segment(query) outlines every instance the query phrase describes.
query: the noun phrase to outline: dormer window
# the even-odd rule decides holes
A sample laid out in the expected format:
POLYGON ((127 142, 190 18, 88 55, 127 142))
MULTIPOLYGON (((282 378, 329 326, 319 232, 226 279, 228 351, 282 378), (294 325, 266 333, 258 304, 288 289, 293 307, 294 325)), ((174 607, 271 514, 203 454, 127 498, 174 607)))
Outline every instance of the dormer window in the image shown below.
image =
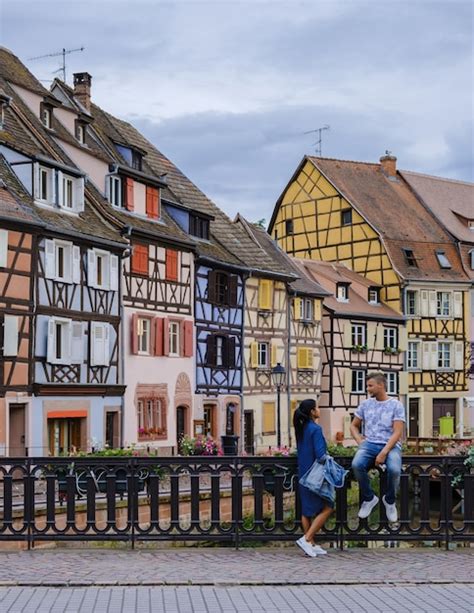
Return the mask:
POLYGON ((131 152, 131 166, 136 170, 141 171, 142 169, 142 154, 132 149, 131 152))
POLYGON ((350 284, 348 283, 344 283, 340 282, 342 283, 337 283, 336 293, 336 297, 339 302, 348 302, 349 300, 349 288, 350 284))
POLYGON ((62 192, 63 200, 62 206, 67 209, 73 210, 74 206, 74 184, 73 179, 69 177, 63 176, 62 192))
POLYGON ((474 270, 474 250, 471 250, 469 254, 470 256, 470 264, 471 270, 474 270))
POLYGON ((67 210, 75 212, 81 212, 84 207, 84 181, 83 177, 73 176, 51 167, 40 165, 37 162, 34 166, 34 187, 33 191, 36 202, 40 204, 55 205, 67 210))
POLYGON ((46 128, 51 129, 52 125, 52 107, 49 105, 45 103, 41 103, 40 108, 40 117, 41 121, 46 128))
POLYGON ((368 302, 373 305, 380 304, 380 288, 376 287, 369 287, 368 294, 368 302))
POLYGON ((439 264, 442 269, 450 269, 451 265, 445 253, 445 251, 441 250, 437 250, 436 252, 436 256, 439 264))
POLYGON ((36 194, 37 200, 43 203, 53 204, 55 199, 54 189, 55 185, 54 176, 54 172, 52 168, 39 166, 37 175, 36 194))
POLYGON ((473 231, 474 231, 474 220, 468 220, 468 228, 473 231))
POLYGON ((209 239, 209 220, 194 214, 190 214, 189 219, 189 233, 193 236, 204 239, 209 239))
POLYGON ((119 208, 123 208, 123 201, 122 182, 121 178, 117 175, 108 175, 106 178, 106 191, 107 197, 110 203, 114 206, 119 208))
POLYGON ((76 120, 75 125, 75 134, 77 141, 81 144, 85 144, 86 140, 86 124, 80 121, 76 120))
POLYGON ((404 254, 406 264, 409 266, 414 267, 418 267, 417 261, 415 256, 413 250, 407 248, 403 248, 402 250, 404 254))

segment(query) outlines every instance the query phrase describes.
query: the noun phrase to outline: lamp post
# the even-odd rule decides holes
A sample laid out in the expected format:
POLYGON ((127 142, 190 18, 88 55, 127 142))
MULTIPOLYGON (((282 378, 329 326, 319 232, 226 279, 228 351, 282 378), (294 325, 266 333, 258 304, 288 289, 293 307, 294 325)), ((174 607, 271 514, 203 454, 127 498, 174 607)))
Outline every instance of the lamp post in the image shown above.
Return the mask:
POLYGON ((280 395, 281 387, 284 385, 285 381, 286 372, 284 367, 278 362, 275 367, 273 367, 271 372, 274 386, 276 386, 277 392, 277 446, 281 448, 281 416, 280 399, 280 395))

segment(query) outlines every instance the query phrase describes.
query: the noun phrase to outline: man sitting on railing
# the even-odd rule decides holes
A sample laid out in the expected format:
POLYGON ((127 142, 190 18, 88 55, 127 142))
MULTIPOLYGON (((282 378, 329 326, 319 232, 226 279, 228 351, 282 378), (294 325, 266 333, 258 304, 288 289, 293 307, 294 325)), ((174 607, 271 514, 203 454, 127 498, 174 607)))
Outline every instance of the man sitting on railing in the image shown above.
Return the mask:
POLYGON ((375 465, 387 470, 387 491, 383 499, 386 511, 387 519, 391 522, 396 522, 398 518, 395 502, 401 474, 401 446, 400 442, 403 432, 405 417, 405 410, 403 406, 397 399, 389 397, 387 393, 387 379, 383 373, 370 373, 367 377, 367 391, 370 398, 362 402, 357 409, 350 428, 353 436, 359 446, 352 463, 352 469, 359 483, 363 502, 358 513, 359 519, 367 518, 377 504, 379 500, 371 488, 368 470, 375 465), (361 435, 361 423, 364 423, 364 436, 361 435))

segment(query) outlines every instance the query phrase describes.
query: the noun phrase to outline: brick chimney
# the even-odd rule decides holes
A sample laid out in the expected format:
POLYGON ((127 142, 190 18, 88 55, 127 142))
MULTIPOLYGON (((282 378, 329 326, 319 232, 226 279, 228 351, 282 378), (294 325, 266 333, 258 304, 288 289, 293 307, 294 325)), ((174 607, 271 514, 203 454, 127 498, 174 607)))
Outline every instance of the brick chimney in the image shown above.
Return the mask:
POLYGON ((392 152, 386 151, 386 154, 380 158, 380 162, 383 173, 388 177, 396 177, 397 172, 396 165, 397 158, 390 153, 392 152))
POLYGON ((85 108, 90 112, 91 104, 91 82, 92 78, 90 74, 86 72, 79 73, 74 73, 74 95, 85 108))

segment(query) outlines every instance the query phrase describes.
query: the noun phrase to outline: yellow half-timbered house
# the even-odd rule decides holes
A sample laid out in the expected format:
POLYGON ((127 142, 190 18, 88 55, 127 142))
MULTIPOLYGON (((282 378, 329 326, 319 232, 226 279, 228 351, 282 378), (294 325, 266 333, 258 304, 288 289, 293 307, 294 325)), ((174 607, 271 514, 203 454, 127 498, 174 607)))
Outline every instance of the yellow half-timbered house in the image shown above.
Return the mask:
POLYGON ((441 417, 453 417, 444 434, 465 435, 466 416, 462 400, 467 391, 466 365, 468 352, 470 303, 468 299, 469 281, 452 238, 434 216, 430 214, 396 168, 396 158, 388 154, 377 164, 309 157, 304 158, 277 202, 269 227, 269 233, 287 253, 302 258, 341 263, 363 275, 381 289, 380 295, 382 302, 407 318, 407 337, 406 368, 409 373, 407 402, 409 437, 430 437, 440 434, 441 417))

